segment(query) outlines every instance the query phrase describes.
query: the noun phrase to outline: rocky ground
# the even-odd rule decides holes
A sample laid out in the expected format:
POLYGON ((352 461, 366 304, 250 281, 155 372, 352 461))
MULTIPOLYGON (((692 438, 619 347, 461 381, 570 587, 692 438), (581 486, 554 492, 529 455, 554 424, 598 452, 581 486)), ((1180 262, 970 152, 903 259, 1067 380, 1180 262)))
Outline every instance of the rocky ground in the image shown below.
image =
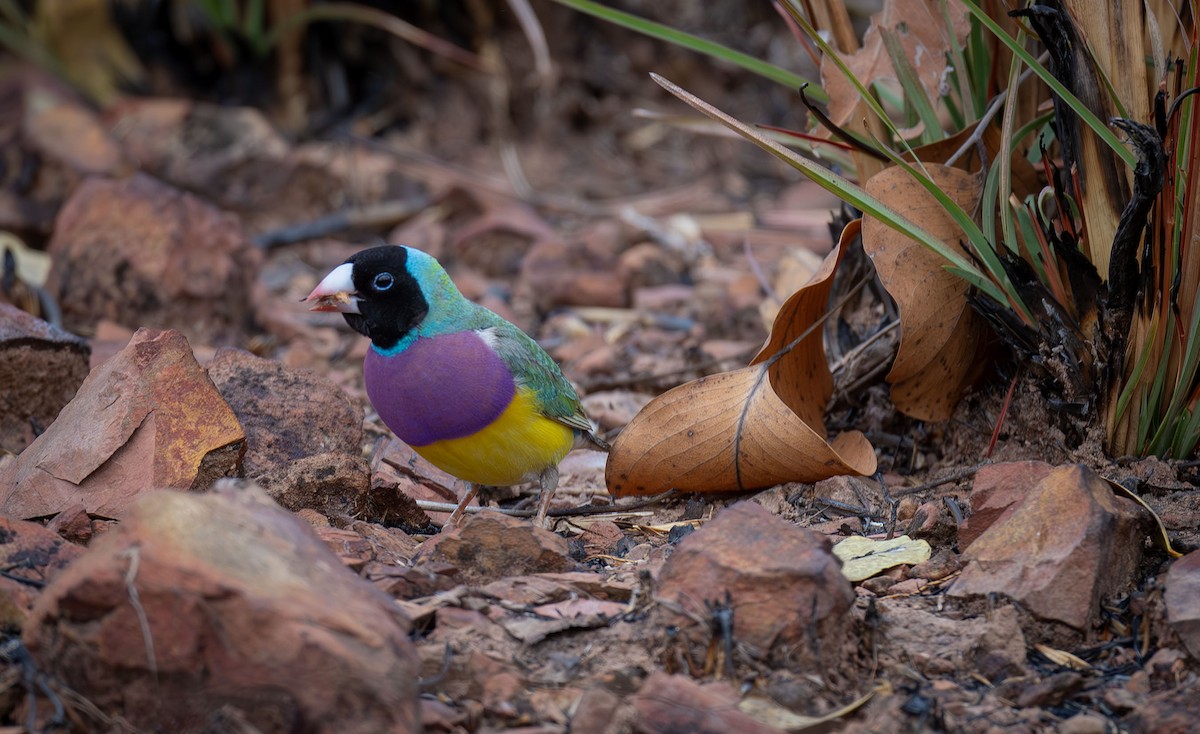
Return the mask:
MULTIPOLYGON (((753 493, 609 498, 602 454, 578 451, 565 460, 548 530, 532 526, 530 488, 491 490, 461 528, 440 528, 463 487, 394 440, 364 398, 360 367, 367 343, 334 315, 310 313, 299 301, 326 271, 363 246, 383 240, 422 247, 442 259, 463 291, 528 330, 561 362, 605 434, 613 438, 654 395, 688 380, 742 366, 759 349, 781 300, 807 279, 833 245, 831 198, 737 141, 685 135, 661 121, 630 116, 635 105, 678 113, 641 72, 669 67, 694 90, 764 122, 787 123, 787 96, 611 29, 595 38, 627 45, 633 69, 618 79, 590 64, 594 45, 573 56, 555 47, 564 80, 550 112, 506 137, 489 128, 471 84, 449 84, 403 127, 376 140, 341 134, 294 142, 256 109, 157 96, 125 99, 96 112, 60 83, 22 66, 0 75, 0 236, 15 256, 0 305, 0 597, 4 636, 0 718, 9 730, 133 731, 910 732, 1190 732, 1200 711, 1200 503, 1195 463, 1107 458, 1047 415, 1037 386, 1023 383, 992 444, 1008 384, 984 385, 945 424, 918 424, 889 408, 878 359, 840 359, 839 342, 859 343, 895 318, 876 295, 848 303, 826 331, 839 389, 826 416, 831 430, 864 430, 880 456, 880 475, 786 484, 753 493), (504 174, 507 154, 522 161, 527 189, 504 174)), ((563 46, 577 20, 545 10, 563 46)))

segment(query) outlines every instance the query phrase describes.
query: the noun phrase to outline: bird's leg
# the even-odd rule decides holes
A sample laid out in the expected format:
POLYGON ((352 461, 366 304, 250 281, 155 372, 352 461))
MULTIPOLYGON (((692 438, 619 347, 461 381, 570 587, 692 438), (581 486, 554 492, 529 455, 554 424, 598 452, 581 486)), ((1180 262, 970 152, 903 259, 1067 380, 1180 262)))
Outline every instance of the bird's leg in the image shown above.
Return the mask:
POLYGON ((479 490, 479 485, 474 483, 467 483, 467 488, 465 493, 445 525, 447 527, 457 527, 466 513, 466 509, 476 496, 479 490))
POLYGON ((548 508, 558 483, 559 476, 557 467, 551 466, 542 472, 539 477, 540 487, 540 492, 535 519, 535 526, 545 527, 548 508))

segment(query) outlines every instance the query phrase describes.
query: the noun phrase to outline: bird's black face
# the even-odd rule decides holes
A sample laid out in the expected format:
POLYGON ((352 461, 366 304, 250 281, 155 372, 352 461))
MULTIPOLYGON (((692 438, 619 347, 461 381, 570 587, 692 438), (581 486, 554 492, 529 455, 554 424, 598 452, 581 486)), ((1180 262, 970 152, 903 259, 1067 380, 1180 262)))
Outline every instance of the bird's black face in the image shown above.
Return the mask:
POLYGON ((400 246, 381 246, 358 252, 327 276, 308 298, 321 304, 318 310, 340 310, 350 327, 371 339, 374 345, 382 349, 391 348, 422 321, 428 312, 429 307, 418 282, 407 268, 408 250, 400 246))

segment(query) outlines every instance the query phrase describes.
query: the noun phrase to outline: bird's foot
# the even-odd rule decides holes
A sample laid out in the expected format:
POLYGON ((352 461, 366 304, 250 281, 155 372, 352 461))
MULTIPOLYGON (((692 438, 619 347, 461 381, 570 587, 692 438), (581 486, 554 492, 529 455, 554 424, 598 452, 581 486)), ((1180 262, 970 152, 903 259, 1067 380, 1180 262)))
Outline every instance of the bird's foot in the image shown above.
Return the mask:
POLYGON ((547 528, 547 517, 548 509, 557 485, 559 477, 557 467, 551 467, 542 472, 539 478, 540 492, 537 508, 534 519, 534 524, 539 527, 547 528))
POLYGON ((443 527, 458 527, 465 517, 467 508, 477 495, 479 490, 479 485, 472 483, 468 483, 466 492, 449 518, 443 527))

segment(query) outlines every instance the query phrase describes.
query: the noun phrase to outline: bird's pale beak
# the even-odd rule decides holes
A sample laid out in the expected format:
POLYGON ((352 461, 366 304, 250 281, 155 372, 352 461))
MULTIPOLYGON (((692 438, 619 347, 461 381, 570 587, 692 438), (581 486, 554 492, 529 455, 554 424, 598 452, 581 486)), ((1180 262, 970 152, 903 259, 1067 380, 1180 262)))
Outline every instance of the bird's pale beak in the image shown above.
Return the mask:
POLYGON ((310 311, 326 311, 358 314, 360 311, 358 305, 360 298, 354 287, 352 276, 353 265, 349 262, 339 266, 329 273, 314 289, 303 302, 314 304, 310 307, 310 311))

